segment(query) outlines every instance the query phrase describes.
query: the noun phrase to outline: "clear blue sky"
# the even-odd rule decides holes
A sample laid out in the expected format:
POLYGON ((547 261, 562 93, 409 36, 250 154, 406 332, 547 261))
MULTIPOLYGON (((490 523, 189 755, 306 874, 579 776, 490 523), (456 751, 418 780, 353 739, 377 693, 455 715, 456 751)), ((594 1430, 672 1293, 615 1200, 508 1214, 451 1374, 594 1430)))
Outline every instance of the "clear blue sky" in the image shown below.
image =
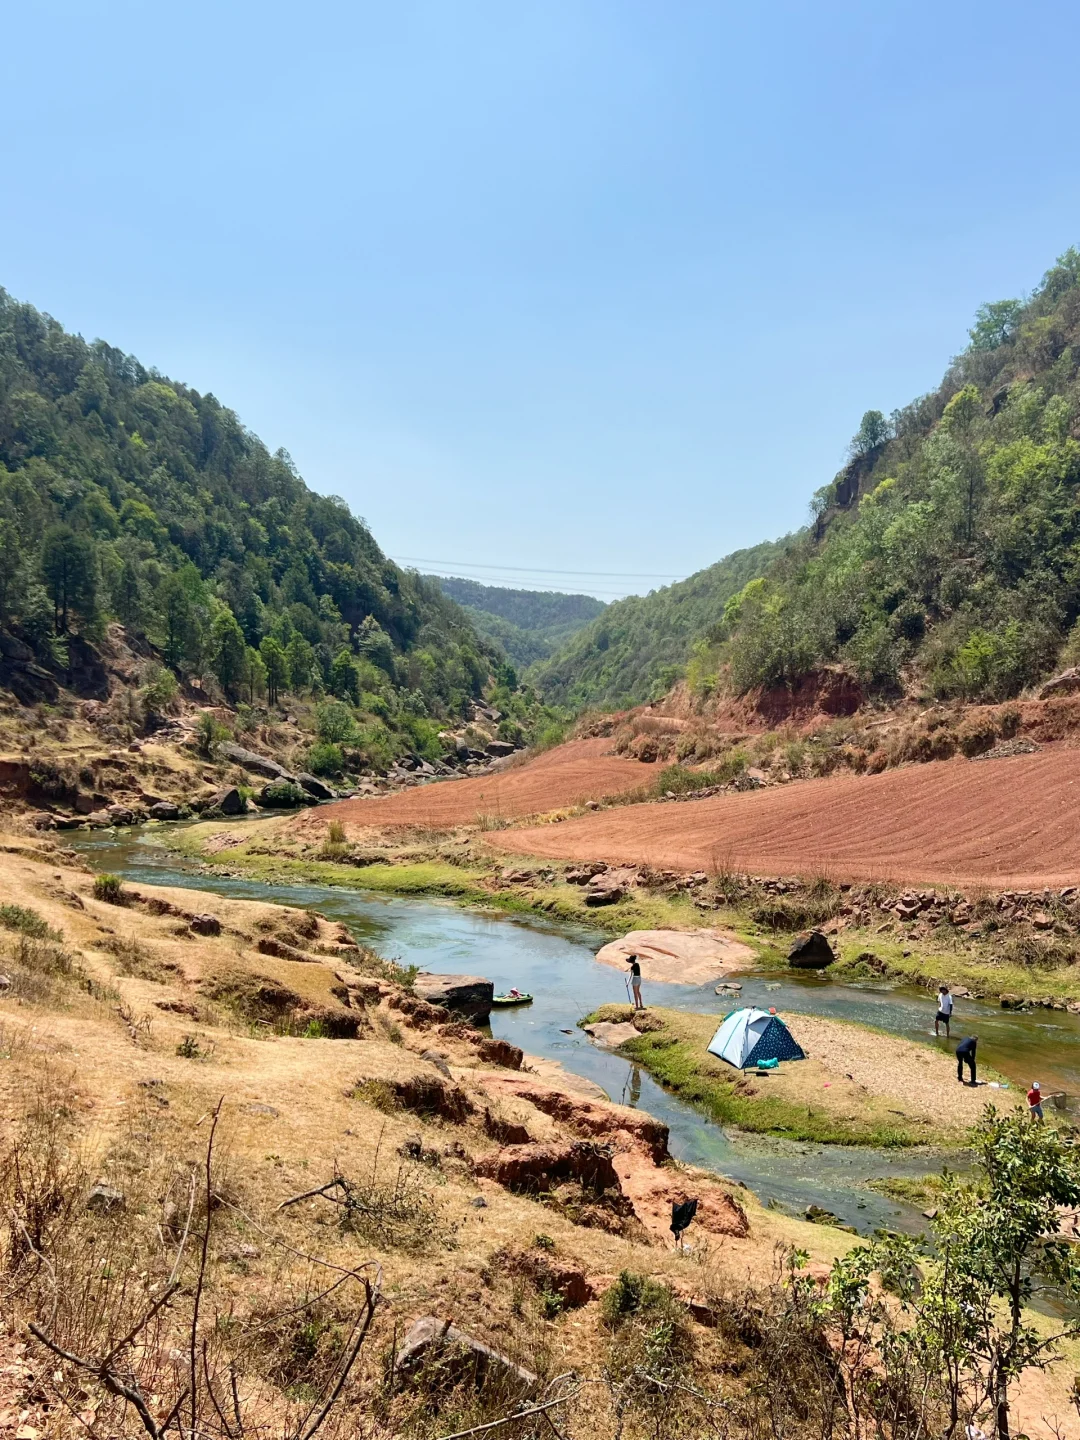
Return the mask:
POLYGON ((1080 231, 1075 99, 1080 10, 1074 3, 784 0, 768 5, 692 0, 454 0, 291 4, 195 0, 180 7, 102 0, 5 7, 4 158, 0 197, 0 284, 90 338, 100 336, 228 404, 272 447, 285 445, 314 489, 344 496, 392 556, 439 560, 450 574, 483 565, 591 573, 563 583, 603 595, 650 588, 643 576, 683 576, 734 549, 803 524, 811 492, 832 477, 865 408, 894 409, 935 384, 981 302, 1026 290, 1080 231))

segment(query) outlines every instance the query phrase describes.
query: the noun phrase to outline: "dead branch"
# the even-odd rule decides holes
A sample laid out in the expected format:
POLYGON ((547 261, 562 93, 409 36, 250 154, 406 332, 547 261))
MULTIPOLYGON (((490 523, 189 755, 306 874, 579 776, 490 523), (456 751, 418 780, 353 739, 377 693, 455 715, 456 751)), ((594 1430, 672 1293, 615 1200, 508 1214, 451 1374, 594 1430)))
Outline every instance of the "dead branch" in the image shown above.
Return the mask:
POLYGON ((347 1184, 343 1177, 337 1176, 324 1184, 287 1199, 279 1204, 277 1208, 280 1211, 304 1200, 318 1196, 328 1196, 327 1192, 335 1188, 348 1189, 347 1184))
POLYGON ((197 1280, 194 1293, 189 1335, 189 1353, 190 1429, 192 1438, 198 1434, 198 1401, 197 1336, 200 1307, 206 1272, 214 1202, 212 1183, 212 1156, 215 1134, 224 1100, 223 1095, 214 1110, 205 1156, 205 1196, 206 1210, 197 1280))
POLYGON ((465 1440, 466 1437, 483 1433, 524 1418, 528 1418, 534 1415, 543 1414, 552 1409, 577 1397, 583 1387, 579 1386, 566 1394, 541 1404, 512 1412, 496 1420, 445 1436, 441 1440, 465 1440))
POLYGON ((124 1399, 134 1407, 139 1416, 144 1428, 153 1440, 160 1440, 165 1432, 165 1426, 159 1427, 155 1421, 141 1392, 136 1384, 126 1385, 106 1364, 89 1361, 66 1350, 48 1337, 35 1322, 30 1322, 29 1329, 38 1340, 59 1357, 93 1374, 110 1394, 124 1399))

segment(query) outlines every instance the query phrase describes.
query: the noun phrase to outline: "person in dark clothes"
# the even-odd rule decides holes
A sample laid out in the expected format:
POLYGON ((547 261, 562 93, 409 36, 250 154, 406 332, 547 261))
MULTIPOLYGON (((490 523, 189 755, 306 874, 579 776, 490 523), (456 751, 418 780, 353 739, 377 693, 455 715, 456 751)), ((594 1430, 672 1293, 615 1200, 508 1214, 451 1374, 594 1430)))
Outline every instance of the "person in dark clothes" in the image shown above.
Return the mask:
POLYGON ((957 1077, 959 1082, 963 1083, 963 1064, 968 1064, 970 1079, 969 1083, 973 1087, 977 1084, 976 1073, 976 1055, 977 1037, 967 1037, 962 1039, 956 1050, 957 1066, 957 1077))
POLYGON ((645 1009, 641 995, 641 971, 639 958, 635 953, 627 957, 629 966, 629 976, 633 997, 633 1005, 635 1010, 645 1009))

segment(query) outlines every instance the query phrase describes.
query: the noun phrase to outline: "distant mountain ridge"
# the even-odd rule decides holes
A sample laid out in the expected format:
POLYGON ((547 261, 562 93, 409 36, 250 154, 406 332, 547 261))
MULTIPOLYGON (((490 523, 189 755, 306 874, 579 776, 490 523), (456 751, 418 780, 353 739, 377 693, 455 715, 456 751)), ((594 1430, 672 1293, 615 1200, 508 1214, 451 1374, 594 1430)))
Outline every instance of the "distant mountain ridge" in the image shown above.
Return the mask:
POLYGON ((484 584, 471 579, 433 576, 428 578, 468 613, 478 633, 500 645, 514 666, 520 670, 548 656, 607 608, 604 603, 589 595, 516 589, 484 584))
POLYGON ((582 629, 555 654, 531 669, 529 678, 551 702, 576 707, 595 705, 617 708, 661 697, 684 672, 696 645, 723 617, 726 603, 750 581, 762 575, 792 542, 787 538, 740 550, 682 581, 640 597, 632 596, 611 603, 600 616, 582 629))

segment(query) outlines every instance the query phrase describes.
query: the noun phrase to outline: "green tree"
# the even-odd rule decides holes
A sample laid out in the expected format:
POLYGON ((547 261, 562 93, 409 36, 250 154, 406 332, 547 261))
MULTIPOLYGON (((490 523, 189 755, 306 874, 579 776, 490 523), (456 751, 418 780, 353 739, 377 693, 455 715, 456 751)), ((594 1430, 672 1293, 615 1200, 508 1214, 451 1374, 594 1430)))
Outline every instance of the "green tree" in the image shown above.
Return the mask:
POLYGON ((1008 299, 981 305, 977 311, 974 326, 969 330, 970 348, 976 352, 993 350, 1012 339, 1016 331, 1023 309, 1023 302, 1018 299, 1008 299))
POLYGON ((177 670, 186 660, 190 660, 196 652, 196 623, 194 611, 188 591, 177 572, 169 572, 162 580, 156 596, 164 634, 163 655, 166 664, 177 670))
POLYGON ((243 685, 250 706, 254 706, 257 699, 265 693, 267 684, 267 668, 259 651, 247 645, 245 649, 243 672, 243 685))
POLYGON ((1051 1125, 1033 1124, 1020 1110, 1002 1116, 990 1105, 971 1135, 976 1177, 970 1181, 947 1175, 932 1227, 932 1247, 908 1237, 895 1236, 869 1247, 857 1247, 833 1268, 829 1297, 838 1314, 854 1317, 873 1305, 871 1279, 875 1270, 904 1309, 900 1324, 891 1328, 884 1311, 877 1311, 883 1329, 873 1340, 881 1354, 907 1355, 945 1385, 950 1421, 945 1435, 952 1435, 963 1413, 976 1414, 987 1408, 993 1413, 998 1440, 1009 1440, 1012 1430, 1009 1409, 1010 1389, 1026 1370, 1044 1368, 1057 1357, 1060 1341, 1080 1335, 1080 1258, 1060 1234, 1060 1211, 1080 1205, 1080 1160, 1051 1125), (1050 1332, 1032 1323, 1031 1306, 1051 1297, 1060 1320, 1050 1332))
POLYGON ((315 653, 312 646, 298 630, 290 638, 286 647, 286 654, 289 670, 289 682, 291 690, 299 694, 311 687, 315 666, 315 653))
POLYGON ((54 623, 57 634, 66 634, 71 616, 76 615, 89 622, 96 614, 97 590, 97 568, 93 544, 88 536, 76 533, 70 526, 62 524, 50 527, 45 533, 42 544, 41 571, 46 588, 54 607, 54 623))
POLYGON ((278 640, 271 636, 266 636, 262 641, 259 648, 259 653, 265 669, 268 701, 271 706, 276 706, 281 692, 288 684, 288 664, 285 651, 278 640))
POLYGON ((356 726, 353 714, 349 707, 339 701, 329 701, 316 706, 316 726, 320 739, 326 743, 337 744, 350 740, 355 734, 356 726))
POLYGON ((360 628, 357 639, 359 654, 392 676, 394 661, 394 647, 389 635, 385 631, 374 616, 368 615, 364 620, 360 628))
POLYGON ((881 446, 890 438, 890 426, 883 413, 878 410, 868 410, 863 416, 858 430, 850 442, 849 453, 853 458, 865 455, 881 446))
POLYGON ((348 700, 355 704, 359 701, 359 685, 357 671, 353 658, 348 649, 342 648, 335 656, 330 667, 329 687, 332 693, 342 699, 348 700))
POLYGON ((243 633, 232 611, 227 606, 223 606, 215 616, 211 626, 211 662, 212 668, 226 694, 230 699, 234 698, 244 678, 246 647, 243 633))

